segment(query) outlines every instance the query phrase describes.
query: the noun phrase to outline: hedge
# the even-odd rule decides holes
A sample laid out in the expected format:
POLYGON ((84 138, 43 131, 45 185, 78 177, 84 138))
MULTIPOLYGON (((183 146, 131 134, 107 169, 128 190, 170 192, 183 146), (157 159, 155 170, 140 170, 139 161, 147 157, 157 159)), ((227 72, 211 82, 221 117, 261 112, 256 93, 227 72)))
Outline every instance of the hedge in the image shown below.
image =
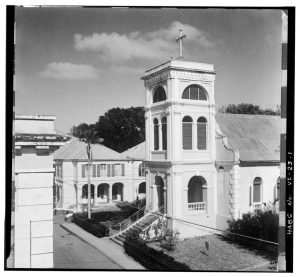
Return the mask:
POLYGON ((265 240, 274 242, 278 242, 278 231, 279 219, 278 214, 271 210, 257 210, 254 212, 249 212, 243 215, 241 219, 235 220, 229 220, 228 223, 229 227, 227 231, 240 234, 257 238, 265 240))
POLYGON ((101 222, 110 221, 119 222, 124 220, 129 217, 137 211, 138 209, 131 207, 125 207, 120 211, 104 211, 92 213, 92 219, 96 220, 97 222, 101 222))
POLYGON ((73 214, 73 222, 88 232, 94 235, 99 238, 107 236, 108 232, 108 231, 107 227, 106 227, 94 219, 89 219, 83 214, 73 214))
POLYGON ((174 258, 169 256, 162 251, 157 250, 149 246, 145 243, 138 239, 136 235, 127 235, 124 244, 124 248, 126 253, 134 258, 138 262, 148 269, 150 270, 163 271, 190 271, 191 269, 185 264, 175 261, 174 258))

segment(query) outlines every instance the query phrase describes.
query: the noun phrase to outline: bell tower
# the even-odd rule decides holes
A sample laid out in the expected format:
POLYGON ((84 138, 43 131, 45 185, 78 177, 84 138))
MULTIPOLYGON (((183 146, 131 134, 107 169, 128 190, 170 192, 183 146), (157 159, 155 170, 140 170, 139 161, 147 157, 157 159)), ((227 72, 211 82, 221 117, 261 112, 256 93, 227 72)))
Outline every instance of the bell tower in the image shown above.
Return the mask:
MULTIPOLYGON (((143 77, 146 94, 145 121, 146 125, 146 181, 147 185, 146 194, 146 207, 151 210, 156 210, 163 206, 165 207, 165 213, 177 219, 188 218, 192 221, 198 221, 201 217, 208 225, 213 225, 214 198, 215 148, 215 112, 214 89, 215 72, 213 65, 189 61, 180 57, 157 66, 146 71, 143 77)), ((182 229, 179 225, 173 222, 172 229, 182 229)), ((179 40, 184 38, 181 33, 179 40)), ((182 51, 180 46, 180 55, 182 51)))

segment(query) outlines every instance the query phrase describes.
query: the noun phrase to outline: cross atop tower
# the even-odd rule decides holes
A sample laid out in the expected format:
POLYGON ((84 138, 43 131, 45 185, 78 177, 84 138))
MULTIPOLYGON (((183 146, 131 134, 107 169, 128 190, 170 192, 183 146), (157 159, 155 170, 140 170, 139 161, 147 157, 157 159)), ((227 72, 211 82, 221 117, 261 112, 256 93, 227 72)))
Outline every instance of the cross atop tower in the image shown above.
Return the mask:
POLYGON ((176 39, 176 42, 180 41, 179 42, 179 57, 183 57, 182 50, 182 41, 185 37, 186 39, 186 35, 184 35, 183 36, 182 31, 180 28, 179 33, 179 38, 176 39))

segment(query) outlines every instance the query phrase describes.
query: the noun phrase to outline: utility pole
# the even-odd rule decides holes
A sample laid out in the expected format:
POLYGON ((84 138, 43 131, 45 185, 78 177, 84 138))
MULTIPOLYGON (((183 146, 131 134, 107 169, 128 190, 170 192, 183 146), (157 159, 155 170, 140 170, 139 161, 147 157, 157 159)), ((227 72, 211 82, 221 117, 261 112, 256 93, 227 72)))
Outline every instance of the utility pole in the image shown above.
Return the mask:
POLYGON ((91 188, 90 175, 91 159, 91 149, 90 142, 88 142, 87 148, 88 164, 88 169, 87 167, 88 171, 87 173, 88 177, 88 218, 91 219, 91 188))

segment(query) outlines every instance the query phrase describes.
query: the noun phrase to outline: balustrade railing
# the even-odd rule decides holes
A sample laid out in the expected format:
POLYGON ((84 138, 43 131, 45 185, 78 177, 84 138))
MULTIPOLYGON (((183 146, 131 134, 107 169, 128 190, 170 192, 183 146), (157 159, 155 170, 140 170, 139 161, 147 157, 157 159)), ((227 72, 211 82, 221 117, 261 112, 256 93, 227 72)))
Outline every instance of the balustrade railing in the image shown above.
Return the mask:
POLYGON ((206 203, 204 202, 195 202, 193 203, 188 203, 188 211, 204 211, 206 208, 206 203))

